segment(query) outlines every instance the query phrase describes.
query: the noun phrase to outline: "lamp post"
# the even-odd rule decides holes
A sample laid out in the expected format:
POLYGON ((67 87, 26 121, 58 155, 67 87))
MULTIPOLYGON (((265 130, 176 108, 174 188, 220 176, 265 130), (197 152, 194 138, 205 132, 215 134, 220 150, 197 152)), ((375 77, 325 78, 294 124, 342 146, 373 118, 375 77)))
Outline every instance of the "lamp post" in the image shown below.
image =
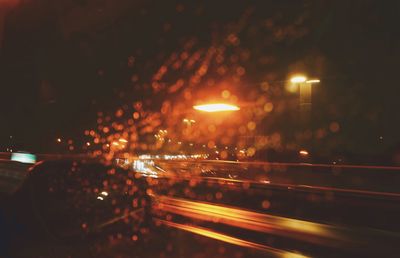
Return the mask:
POLYGON ((311 145, 310 143, 311 152, 312 154, 314 140, 313 137, 312 113, 312 88, 313 84, 317 84, 321 81, 318 79, 307 79, 307 77, 302 75, 298 75, 291 78, 290 80, 293 84, 297 84, 299 89, 299 100, 300 122, 301 126, 305 129, 310 129, 311 133, 311 145))
POLYGON ((310 79, 308 80, 306 76, 300 75, 298 75, 293 77, 289 80, 294 84, 297 84, 299 88, 299 100, 300 116, 303 122, 309 123, 311 118, 312 106, 312 85, 320 82, 320 80, 318 79, 310 79))

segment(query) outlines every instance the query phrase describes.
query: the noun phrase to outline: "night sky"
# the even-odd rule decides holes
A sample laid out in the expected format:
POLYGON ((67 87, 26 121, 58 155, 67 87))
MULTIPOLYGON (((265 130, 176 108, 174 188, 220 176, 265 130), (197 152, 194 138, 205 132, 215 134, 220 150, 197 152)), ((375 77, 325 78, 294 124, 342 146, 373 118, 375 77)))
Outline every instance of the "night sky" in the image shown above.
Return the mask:
MULTIPOLYGON (((180 48, 185 40, 196 36, 199 45, 208 45, 215 32, 221 33, 232 22, 237 21, 248 9, 252 11, 245 31, 255 31, 271 17, 278 17, 282 22, 291 21, 301 13, 304 20, 305 35, 284 43, 275 43, 273 48, 263 48, 262 42, 246 40, 246 34, 241 38, 242 44, 251 50, 256 49, 258 54, 273 53, 275 61, 273 70, 283 77, 297 69, 321 78, 322 82, 317 90, 314 105, 316 122, 338 121, 341 127, 337 148, 356 153, 367 154, 377 154, 389 151, 400 144, 400 104, 399 98, 400 36, 398 28, 398 16, 400 4, 394 1, 161 1, 147 1, 31 0, 22 2, 4 12, 4 25, 0 55, 0 151, 4 151, 10 143, 9 135, 13 136, 12 142, 22 149, 44 152, 55 151, 54 146, 56 137, 79 139, 84 130, 95 125, 97 111, 113 110, 120 105, 148 97, 148 91, 132 87, 130 80, 133 73, 139 74, 142 81, 148 80, 169 53, 180 48), (134 57, 135 67, 129 67, 130 57, 134 57)), ((250 76, 254 81, 262 80, 267 68, 260 66, 252 68, 250 76)))

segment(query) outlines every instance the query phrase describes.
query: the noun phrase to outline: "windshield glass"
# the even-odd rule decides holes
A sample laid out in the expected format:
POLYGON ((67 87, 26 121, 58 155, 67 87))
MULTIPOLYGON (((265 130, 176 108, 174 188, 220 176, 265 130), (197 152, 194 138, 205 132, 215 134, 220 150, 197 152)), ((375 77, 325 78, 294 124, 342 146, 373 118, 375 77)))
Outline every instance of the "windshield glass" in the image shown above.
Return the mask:
MULTIPOLYGON (((0 0, 0 151, 0 190, 5 200, 14 195, 38 196, 28 202, 43 202, 37 212, 50 230, 64 220, 45 213, 46 204, 54 206, 51 214, 66 213, 75 202, 74 215, 85 234, 91 233, 91 221, 102 229, 116 221, 124 221, 126 229, 106 230, 101 241, 92 245, 95 254, 116 257, 126 254, 123 247, 114 249, 114 243, 144 246, 139 257, 173 257, 181 252, 181 257, 246 257, 298 255, 310 256, 327 254, 329 249, 339 256, 351 249, 355 254, 363 248, 345 249, 355 243, 371 243, 352 228, 399 231, 390 219, 400 214, 393 204, 400 199, 400 124, 397 73, 400 57, 397 23, 398 4, 375 1, 216 1, 8 0, 0 0), (340 251, 329 242, 339 241, 340 251), (100 166, 92 169, 86 162, 100 166)), ((29 254, 32 244, 24 250, 29 254)), ((82 251, 76 245, 72 250, 82 251)))

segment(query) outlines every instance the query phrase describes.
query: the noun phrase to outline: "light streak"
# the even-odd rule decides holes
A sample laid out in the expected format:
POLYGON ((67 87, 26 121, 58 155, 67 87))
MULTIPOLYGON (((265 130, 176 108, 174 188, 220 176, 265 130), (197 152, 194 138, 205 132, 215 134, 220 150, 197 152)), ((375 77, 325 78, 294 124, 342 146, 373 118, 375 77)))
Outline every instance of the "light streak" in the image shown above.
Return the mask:
POLYGON ((302 258, 309 257, 296 253, 290 252, 283 250, 260 244, 248 241, 217 232, 204 228, 172 222, 164 220, 157 220, 167 226, 172 227, 186 231, 203 236, 224 242, 244 247, 251 248, 270 253, 276 257, 289 258, 289 257, 294 258, 302 258))
POLYGON ((345 244, 353 243, 355 240, 348 237, 348 233, 352 231, 344 228, 336 227, 312 222, 259 213, 236 208, 223 206, 200 202, 186 200, 164 196, 156 196, 155 198, 158 203, 155 208, 168 212, 188 217, 194 219, 198 219, 211 222, 224 224, 249 230, 266 233, 271 233, 313 243, 323 244, 329 246, 336 245, 340 243, 345 244))

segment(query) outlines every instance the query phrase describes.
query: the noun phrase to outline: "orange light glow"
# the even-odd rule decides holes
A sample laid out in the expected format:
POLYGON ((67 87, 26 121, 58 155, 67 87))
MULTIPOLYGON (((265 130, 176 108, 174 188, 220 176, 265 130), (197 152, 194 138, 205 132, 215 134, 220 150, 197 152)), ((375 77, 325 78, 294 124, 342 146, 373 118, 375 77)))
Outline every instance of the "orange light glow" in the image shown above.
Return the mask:
POLYGON ((61 142, 61 138, 58 138, 57 141, 58 142, 60 143, 61 142))
POLYGON ((128 141, 125 139, 121 138, 120 140, 119 138, 119 142, 127 143, 128 141))
POLYGON ((232 111, 236 111, 241 109, 237 106, 229 104, 219 103, 215 103, 213 104, 207 104, 194 106, 192 107, 196 110, 207 112, 215 112, 232 111))

